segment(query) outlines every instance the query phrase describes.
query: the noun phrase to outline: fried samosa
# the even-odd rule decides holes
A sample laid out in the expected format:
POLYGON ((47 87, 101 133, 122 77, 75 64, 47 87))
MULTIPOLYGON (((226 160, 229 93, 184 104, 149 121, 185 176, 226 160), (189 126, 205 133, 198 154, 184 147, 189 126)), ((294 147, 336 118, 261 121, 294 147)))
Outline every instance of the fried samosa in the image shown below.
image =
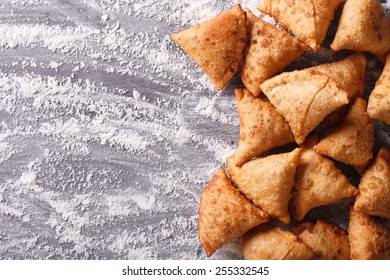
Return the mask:
POLYGON ((266 0, 257 8, 262 12, 271 16, 282 26, 290 31, 297 36, 298 39, 303 42, 315 51, 319 51, 320 47, 326 36, 327 31, 334 16, 336 10, 343 0, 266 0))
POLYGON ((390 49, 390 25, 389 20, 386 16, 384 8, 378 0, 348 0, 344 5, 342 13, 334 40, 331 46, 332 50, 337 51, 343 49, 347 49, 357 51, 365 51, 375 54, 380 60, 384 61, 385 55, 390 49))
POLYGON ((354 208, 356 211, 363 212, 368 215, 385 217, 386 218, 390 218, 390 152, 388 149, 382 148, 375 159, 371 164, 364 174, 359 185, 359 194, 355 202, 354 208))
POLYGON ((246 46, 247 40, 246 20, 247 20, 246 14, 239 4, 231 9, 199 24, 193 27, 180 32, 171 34, 171 38, 182 47, 182 48, 209 77, 214 87, 218 90, 222 90, 227 84, 236 72, 242 60, 244 50, 246 46))
POLYGON ((315 259, 330 260, 347 260, 351 259, 350 247, 349 242, 348 234, 345 230, 340 227, 336 225, 330 224, 322 220, 318 220, 315 224, 309 222, 297 225, 292 228, 292 232, 296 234, 300 240, 306 244, 312 249, 315 254, 315 259))
POLYGON ((312 259, 314 255, 313 251, 303 242, 298 239, 297 236, 290 232, 269 224, 263 224, 251 230, 241 237, 241 242, 243 250, 243 255, 246 260, 305 260, 312 259))
POLYGON ((222 167, 214 176, 208 185, 204 190, 201 196, 198 224, 199 232, 199 239, 206 252, 207 256, 210 256, 219 248, 230 241, 242 235, 250 229, 262 223, 266 223, 269 219, 268 215, 248 201, 230 182, 224 169, 222 167))
POLYGON ((329 114, 339 107, 348 103, 348 93, 336 84, 329 76, 312 69, 305 69, 291 72, 286 72, 265 81, 261 86, 261 88, 270 101, 276 108, 279 113, 286 119, 294 135, 295 140, 298 144, 302 144, 309 133, 329 114))
POLYGON ((234 155, 234 164, 239 167, 252 158, 274 147, 280 146, 294 141, 294 137, 288 124, 283 117, 278 113, 273 105, 269 101, 264 98, 256 98, 247 89, 235 89, 235 93, 237 101, 238 112, 240 119, 240 134, 238 147, 234 155))
POLYGON ((378 220, 363 213, 355 211, 352 206, 350 209, 350 219, 348 232, 349 236, 351 251, 351 259, 356 260, 390 260, 390 230, 386 227, 378 220))
POLYGON ((250 10, 246 10, 248 18, 247 22, 248 34, 248 44, 244 53, 243 63, 240 70, 241 79, 246 87, 255 97, 261 93, 260 84, 282 70, 288 65, 295 60, 305 51, 310 50, 307 46, 301 43, 285 31, 278 28, 270 24, 255 16, 250 10))
POLYGON ((239 167, 235 166, 232 157, 227 158, 228 170, 233 182, 243 194, 257 206, 266 212, 272 217, 278 219, 287 225, 290 221, 290 215, 288 209, 288 203, 291 197, 291 192, 294 182, 296 166, 297 166, 301 150, 298 148, 289 153, 278 154, 252 160, 239 167))
POLYGON ((323 138, 314 148, 319 154, 327 156, 344 163, 354 166, 358 171, 361 167, 366 165, 373 156, 372 150, 374 143, 374 122, 368 115, 366 111, 367 105, 366 101, 362 98, 357 98, 346 116, 336 129, 331 133, 323 138))
POLYGON ((367 112, 371 118, 385 122, 388 125, 390 125, 390 55, 388 53, 385 66, 382 73, 380 77, 376 83, 375 87, 371 94, 369 98, 367 112))
POLYGON ((305 142, 296 172, 295 184, 293 189, 292 198, 290 204, 291 213, 295 221, 302 221, 308 211, 313 208, 335 202, 343 198, 349 197, 357 195, 358 191, 355 187, 351 185, 346 177, 341 172, 332 161, 316 153, 312 148, 317 143, 318 139, 314 137, 305 142))

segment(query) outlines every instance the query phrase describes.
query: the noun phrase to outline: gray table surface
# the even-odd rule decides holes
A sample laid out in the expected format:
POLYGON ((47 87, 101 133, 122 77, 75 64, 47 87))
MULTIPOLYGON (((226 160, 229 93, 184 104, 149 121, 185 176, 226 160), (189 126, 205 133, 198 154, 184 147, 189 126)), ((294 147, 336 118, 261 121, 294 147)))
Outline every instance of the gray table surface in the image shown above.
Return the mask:
MULTIPOLYGON (((233 88, 241 83, 236 76, 223 92, 214 92, 207 78, 181 50, 169 39, 168 34, 186 28, 229 8, 238 1, 142 0, 1 0, 0 5, 0 259, 202 259, 207 258, 197 240, 197 215, 200 193, 213 174, 236 149, 239 127, 233 88)), ((349 52, 334 53, 329 49, 337 24, 333 23, 320 53, 308 53, 286 69, 292 70, 344 58, 349 52)), ((322 218, 348 228, 347 200, 313 210, 306 219, 312 221, 322 218)), ((236 239, 213 255, 215 259, 242 259, 240 247, 236 239)), ((366 97, 372 89, 383 67, 373 56, 369 57, 366 97)), ((382 123, 377 123, 375 149, 381 146, 390 147, 390 129, 382 123)), ((244 6, 254 8, 259 1, 239 1, 244 6)), ((351 182, 358 184, 358 177, 350 175, 351 182)))

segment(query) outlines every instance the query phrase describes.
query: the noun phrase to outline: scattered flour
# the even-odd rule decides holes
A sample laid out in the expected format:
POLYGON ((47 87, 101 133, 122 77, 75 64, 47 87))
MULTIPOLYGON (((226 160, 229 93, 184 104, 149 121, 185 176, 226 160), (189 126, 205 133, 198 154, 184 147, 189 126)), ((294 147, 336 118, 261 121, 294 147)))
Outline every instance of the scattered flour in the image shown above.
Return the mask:
POLYGON ((132 197, 132 199, 137 205, 140 209, 145 210, 151 210, 154 208, 156 199, 153 195, 146 197, 142 195, 136 195, 132 197))
POLYGON ((14 149, 14 147, 10 146, 10 144, 6 142, 0 142, 0 165, 4 162, 10 159, 15 152, 14 149))
POLYGON ((97 33, 99 30, 93 30, 87 27, 67 27, 43 25, 34 25, 20 24, 10 25, 0 24, 0 31, 2 35, 0 39, 0 45, 6 49, 8 48, 25 47, 33 47, 42 45, 53 51, 59 50, 64 53, 69 52, 76 48, 81 41, 87 37, 97 33))
POLYGON ((36 175, 34 172, 30 171, 29 172, 23 173, 19 180, 19 183, 27 188, 36 192, 40 192, 43 191, 43 188, 39 187, 36 182, 36 175))
POLYGON ((12 3, 16 5, 27 6, 39 6, 47 4, 47 0, 12 0, 12 3))
POLYGON ((187 129, 185 128, 186 127, 180 126, 175 136, 175 141, 178 145, 182 145, 189 142, 191 139, 193 134, 187 129))
POLYGON ((200 97, 198 105, 195 108, 195 113, 196 111, 199 115, 207 117, 214 121, 216 121, 222 124, 230 124, 237 125, 237 118, 236 114, 223 113, 223 112, 216 107, 219 102, 220 104, 220 95, 218 94, 213 97, 200 97))

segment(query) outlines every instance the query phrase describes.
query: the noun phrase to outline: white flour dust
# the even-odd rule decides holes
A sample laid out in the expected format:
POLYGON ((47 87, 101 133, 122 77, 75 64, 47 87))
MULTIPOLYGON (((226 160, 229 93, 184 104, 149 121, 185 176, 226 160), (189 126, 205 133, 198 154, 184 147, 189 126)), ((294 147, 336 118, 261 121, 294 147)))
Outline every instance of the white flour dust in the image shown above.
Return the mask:
MULTIPOLYGON (((0 227, 0 256, 4 259, 200 259, 206 258, 197 238, 197 211, 200 193, 213 174, 236 149, 239 125, 232 85, 219 94, 214 90, 205 74, 169 39, 169 34, 189 27, 232 7, 237 1, 198 0, 73 0, 69 1, 47 0, 5 0, 0 2, 0 175, 0 223, 8 227, 0 227)), ((241 257, 238 243, 230 243, 212 257, 224 259, 241 257)), ((238 1, 258 14, 256 8, 261 1, 238 1)), ((302 59, 299 63, 318 63, 311 56, 302 59)), ((384 140, 390 137, 381 128, 378 133, 384 140)), ((378 75, 378 71, 372 71, 373 78, 378 75)))
POLYGON ((51 0, 10 0, 0 3, 0 52, 0 160, 2 181, 0 185, 0 222, 10 227, 0 229, 0 250, 2 258, 90 258, 108 259, 177 258, 192 259, 205 257, 197 241, 197 210, 200 192, 213 173, 234 150, 238 123, 234 101, 230 95, 221 96, 213 90, 207 78, 169 38, 169 33, 178 31, 225 10, 231 4, 213 0, 191 1, 157 1, 75 0, 66 2, 51 0), (210 131, 204 127, 218 129, 210 131))

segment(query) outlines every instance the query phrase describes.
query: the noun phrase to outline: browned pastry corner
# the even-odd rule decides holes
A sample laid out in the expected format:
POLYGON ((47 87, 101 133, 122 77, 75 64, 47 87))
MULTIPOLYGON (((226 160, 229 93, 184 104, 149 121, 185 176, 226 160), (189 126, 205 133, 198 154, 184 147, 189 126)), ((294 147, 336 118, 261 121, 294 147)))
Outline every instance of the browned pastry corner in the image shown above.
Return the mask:
POLYGON ((200 202, 198 223, 199 239, 206 252, 207 256, 211 256, 217 249, 234 239, 241 236, 250 229, 269 220, 269 216, 264 212, 249 202, 230 182, 225 171, 222 167, 214 176, 202 193, 200 202))
POLYGON ((214 87, 218 90, 222 90, 227 84, 236 72, 242 60, 243 52, 247 42, 246 18, 246 14, 242 9, 240 5, 236 5, 231 9, 211 19, 205 21, 193 27, 180 32, 171 34, 171 38, 181 46, 182 48, 209 77, 214 87))

